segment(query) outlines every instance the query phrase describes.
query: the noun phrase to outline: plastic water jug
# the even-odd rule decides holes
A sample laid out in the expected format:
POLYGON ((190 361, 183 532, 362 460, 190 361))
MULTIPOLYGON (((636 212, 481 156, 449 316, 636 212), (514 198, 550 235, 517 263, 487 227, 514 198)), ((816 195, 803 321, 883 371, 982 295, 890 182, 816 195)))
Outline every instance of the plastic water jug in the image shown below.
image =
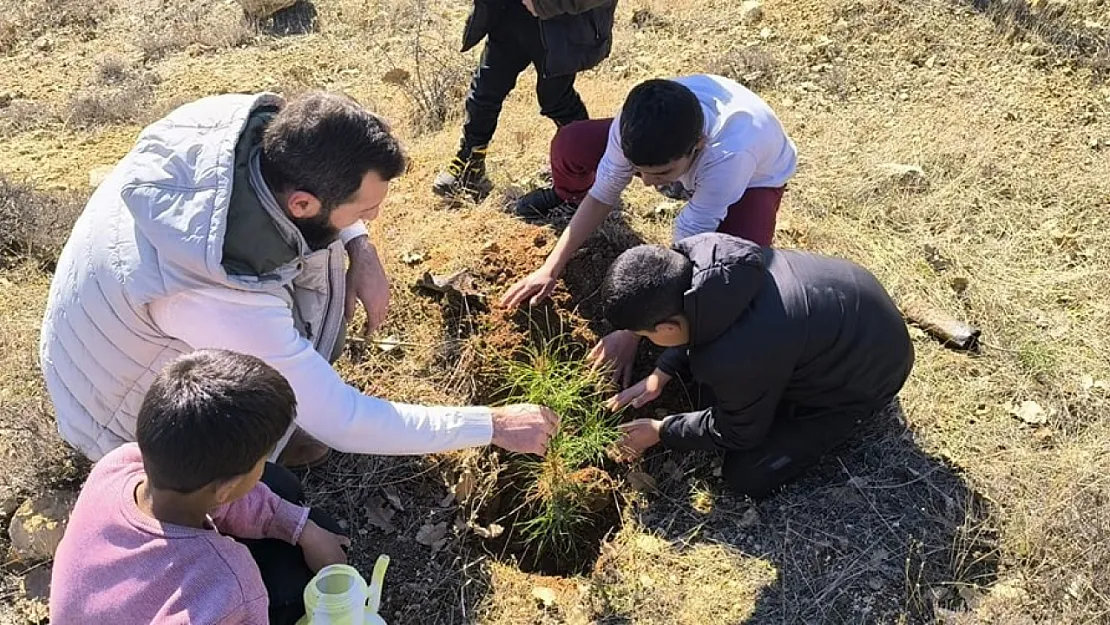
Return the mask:
POLYGON ((388 556, 382 554, 376 562, 369 586, 356 569, 347 565, 332 565, 322 568, 306 587, 304 594, 306 614, 296 625, 387 625, 378 613, 384 576, 390 560, 388 556))

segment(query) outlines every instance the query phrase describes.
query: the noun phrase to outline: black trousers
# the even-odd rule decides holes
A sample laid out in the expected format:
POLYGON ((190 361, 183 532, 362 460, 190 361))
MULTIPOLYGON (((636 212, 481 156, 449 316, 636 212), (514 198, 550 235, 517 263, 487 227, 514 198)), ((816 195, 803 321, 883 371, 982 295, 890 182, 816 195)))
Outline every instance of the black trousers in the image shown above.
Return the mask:
POLYGON ((503 11, 487 36, 479 66, 474 73, 465 103, 466 119, 463 126, 462 151, 467 154, 471 148, 488 145, 493 138, 504 101, 515 86, 518 77, 530 64, 536 67, 537 75, 536 92, 542 115, 551 119, 560 127, 572 122, 588 118, 588 111, 574 87, 576 74, 544 77, 545 52, 538 20, 527 11, 519 0, 514 0, 507 3, 503 11))
MULTIPOLYGON (((294 625, 305 613, 303 594, 305 588, 314 575, 305 562, 300 548, 280 540, 272 539, 253 540, 236 539, 247 546, 258 567, 269 596, 270 625, 294 625)), ((297 477, 287 469, 272 463, 267 463, 261 480, 277 495, 295 504, 303 505, 304 499, 303 487, 297 477)), ((321 527, 338 534, 344 533, 330 516, 318 509, 312 509, 308 517, 321 527)))
POLYGON ((860 423, 873 416, 874 412, 857 410, 839 410, 795 409, 788 405, 781 405, 767 438, 756 448, 749 450, 733 450, 725 453, 721 477, 736 491, 756 499, 766 497, 783 485, 797 478, 835 448, 847 441, 854 433, 860 423))

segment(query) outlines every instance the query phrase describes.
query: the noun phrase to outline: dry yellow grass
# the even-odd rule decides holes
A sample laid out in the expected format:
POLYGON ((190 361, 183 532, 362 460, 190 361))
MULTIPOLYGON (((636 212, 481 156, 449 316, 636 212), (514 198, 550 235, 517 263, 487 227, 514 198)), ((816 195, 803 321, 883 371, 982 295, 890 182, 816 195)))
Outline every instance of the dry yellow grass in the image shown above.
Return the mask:
MULTIPOLYGON (((1023 1, 767 0, 760 24, 742 25, 735 0, 621 0, 614 56, 578 81, 591 113, 615 112, 627 90, 641 79, 715 69, 749 81, 776 109, 799 146, 801 163, 781 214, 778 243, 852 258, 874 270, 900 301, 925 301, 984 328, 981 355, 954 353, 919 335, 917 368, 903 395, 904 421, 886 422, 800 484, 754 509, 722 492, 708 459, 658 457, 646 465, 660 480, 660 492, 632 498, 623 530, 611 538, 596 573, 567 581, 525 575, 471 537, 432 556, 410 538, 423 523, 454 520, 456 508, 439 506, 459 459, 342 459, 308 480, 315 499, 349 522, 363 566, 383 550, 397 555, 386 607, 403 622, 573 623, 894 622, 1099 623, 1110 619, 1110 431, 1107 420, 1110 341, 1110 88, 1106 81, 1110 17, 1100 0, 1023 1), (391 537, 366 524, 363 504, 384 487, 397 488, 408 502, 391 537), (901 190, 884 182, 876 167, 891 162, 921 166, 928 187, 901 190), (1045 424, 1027 425, 1010 411, 1024 401, 1036 401, 1048 414, 1045 424), (546 609, 530 596, 534 585, 554 588, 557 605, 546 609)), ((155 19, 156 3, 99 2, 94 23, 61 19, 28 25, 26 3, 5 2, 0 13, 0 91, 16 99, 0 112, 5 140, 0 172, 45 190, 85 191, 89 168, 122 157, 141 124, 178 102, 221 91, 344 89, 393 120, 409 147, 414 167, 396 186, 374 234, 393 280, 394 311, 382 333, 405 342, 401 355, 356 342, 341 370, 363 388, 403 401, 468 401, 475 390, 455 341, 474 329, 408 288, 422 272, 478 268, 486 242, 528 238, 533 232, 499 211, 500 194, 479 207, 443 211, 429 194, 430 179, 456 148, 458 117, 436 130, 443 109, 423 91, 387 83, 386 72, 399 67, 429 83, 465 74, 477 58, 454 53, 468 4, 443 0, 319 0, 319 31, 298 38, 241 37, 238 22, 219 10, 208 16, 217 37, 156 49, 132 15, 155 19), (132 123, 82 130, 61 116, 75 93, 88 88, 108 52, 155 76, 149 103, 132 123), (420 251, 426 259, 410 267, 400 256, 420 251)), ((25 493, 71 471, 50 423, 35 365, 36 329, 48 279, 31 263, 8 263, 0 275, 0 313, 3 491, 25 493)), ((554 127, 537 117, 529 72, 507 103, 491 157, 494 180, 510 195, 532 184, 554 127)), ((660 197, 637 188, 625 194, 624 222, 647 241, 666 241, 668 224, 651 216, 660 197)), ((456 116, 458 83, 441 90, 456 116)))

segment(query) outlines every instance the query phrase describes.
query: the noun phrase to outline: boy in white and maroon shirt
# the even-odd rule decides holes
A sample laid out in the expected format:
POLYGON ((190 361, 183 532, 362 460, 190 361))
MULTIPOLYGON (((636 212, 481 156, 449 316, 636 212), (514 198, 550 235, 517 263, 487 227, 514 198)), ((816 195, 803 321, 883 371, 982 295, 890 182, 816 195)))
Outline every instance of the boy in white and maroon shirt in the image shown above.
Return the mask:
POLYGON ((287 496, 302 498, 296 478, 265 460, 294 419, 295 395, 283 376, 257 358, 226 351, 209 350, 188 354, 173 361, 155 378, 138 415, 137 444, 126 444, 97 462, 80 495, 56 555, 53 571, 50 616, 54 623, 108 623, 116 625, 180 624, 184 625, 292 623, 305 613, 300 594, 313 573, 326 565, 347 562, 343 547, 350 541, 316 524, 333 525, 331 520, 276 494, 265 482, 271 482, 287 496))
MULTIPOLYGON (((759 96, 730 79, 701 73, 667 80, 648 80, 634 87, 616 118, 575 122, 561 129, 551 143, 552 187, 536 189, 518 200, 514 210, 522 217, 542 217, 561 204, 575 207, 575 214, 543 265, 513 285, 500 301, 505 306, 535 305, 550 295, 571 258, 616 206, 624 189, 634 178, 687 201, 674 221, 673 242, 708 232, 722 232, 766 246, 771 245, 783 192, 797 165, 796 149, 772 109, 759 96)), ((603 338, 590 357, 611 364, 617 379, 627 385, 639 340, 631 332, 617 331, 603 338)))

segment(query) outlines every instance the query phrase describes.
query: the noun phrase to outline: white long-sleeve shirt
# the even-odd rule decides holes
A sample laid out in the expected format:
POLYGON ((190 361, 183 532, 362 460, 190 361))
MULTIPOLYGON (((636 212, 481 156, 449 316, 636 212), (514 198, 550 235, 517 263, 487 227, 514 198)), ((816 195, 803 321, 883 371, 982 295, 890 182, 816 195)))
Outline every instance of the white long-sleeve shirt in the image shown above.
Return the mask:
MULTIPOLYGON (((486 407, 431 407, 396 403, 366 395, 344 382, 331 366, 295 328, 292 313, 283 300, 273 295, 222 288, 212 288, 187 291, 153 302, 149 309, 154 322, 163 332, 184 342, 194 349, 224 349, 256 356, 275 368, 289 381, 297 397, 297 424, 323 443, 341 452, 391 455, 435 453, 489 444, 492 438, 492 414, 486 407)), ((360 231, 356 228, 343 231, 344 241, 358 236, 360 231)))
MULTIPOLYGON (((738 202, 748 187, 783 187, 796 170, 796 149, 772 110, 761 98, 738 83, 722 77, 702 74, 672 79, 691 90, 701 103, 705 119, 706 145, 688 171, 677 180, 694 195, 676 217, 673 236, 675 241, 697 234, 716 231, 732 204, 738 202)), ((633 165, 625 156, 621 147, 619 112, 610 127, 608 143, 589 195, 607 205, 614 206, 634 176, 633 165)))

